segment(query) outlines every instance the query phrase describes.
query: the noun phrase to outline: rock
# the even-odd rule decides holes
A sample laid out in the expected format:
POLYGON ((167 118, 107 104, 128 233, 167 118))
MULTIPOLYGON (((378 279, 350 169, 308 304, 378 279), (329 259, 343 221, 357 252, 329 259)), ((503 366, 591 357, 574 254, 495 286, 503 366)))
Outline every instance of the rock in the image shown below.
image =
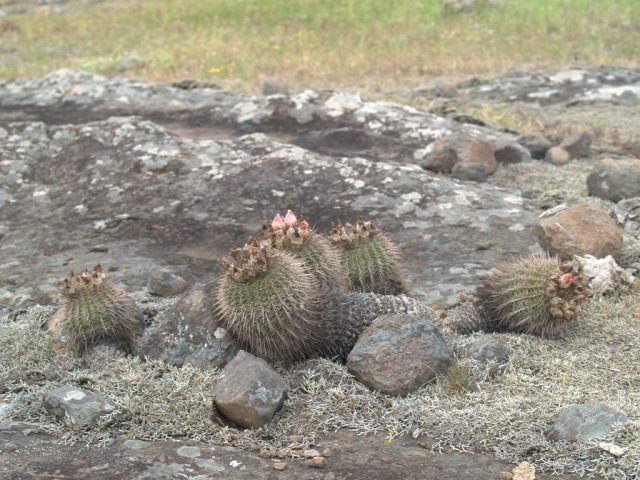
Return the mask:
POLYGON ((172 273, 169 269, 161 269, 160 270, 156 270, 149 275, 148 289, 150 294, 164 297, 168 297, 183 292, 187 286, 187 282, 181 277, 172 273))
POLYGON ((556 146, 548 149, 545 155, 544 160, 555 165, 562 165, 568 163, 571 159, 570 154, 562 147, 556 146))
POLYGON ((591 140, 588 134, 581 133, 577 133, 571 135, 563 140, 559 146, 560 147, 567 151, 571 159, 578 159, 588 157, 591 152, 590 148, 591 140))
POLYGON ((640 196, 620 201, 614 206, 612 215, 620 226, 628 228, 630 230, 640 230, 640 196))
POLYGON ((536 475, 535 474, 535 467, 527 462, 522 462, 517 466, 513 469, 512 480, 535 480, 536 475))
POLYGON ((487 336, 489 337, 484 337, 472 343, 468 346, 467 353, 470 359, 483 363, 490 360, 500 364, 506 364, 508 361, 511 349, 507 341, 501 338, 493 336, 487 336))
POLYGON ((284 378, 274 370, 263 360, 241 350, 221 372, 221 376, 214 388, 214 405, 220 413, 233 422, 243 428, 259 428, 269 422, 273 416, 283 405, 288 389, 284 378))
POLYGON ((140 340, 137 351, 140 356, 163 360, 174 365, 180 366, 186 363, 195 366, 204 370, 212 367, 222 368, 232 359, 239 349, 237 343, 223 327, 218 323, 212 313, 215 309, 210 300, 216 296, 212 291, 213 287, 196 284, 174 305, 161 317, 157 319, 157 324, 153 327, 148 329, 140 340))
POLYGON ((634 276, 619 266, 613 258, 609 255, 603 258, 598 259, 591 255, 580 256, 576 255, 574 259, 582 268, 584 274, 592 278, 589 287, 594 293, 605 294, 611 293, 623 284, 630 284, 634 283, 634 276))
POLYGON ((615 202, 634 197, 640 197, 640 159, 603 159, 598 162, 596 166, 589 174, 587 178, 587 188, 589 196, 594 196, 615 202))
POLYGON ((628 418, 625 412, 615 407, 599 402, 597 403, 589 403, 577 405, 568 408, 561 412, 550 428, 547 434, 547 438, 552 441, 556 441, 583 442, 591 439, 605 437, 612 429, 614 424, 620 422, 627 422, 628 418))
POLYGON ((517 142, 528 150, 532 158, 537 159, 543 159, 549 149, 553 146, 550 140, 540 134, 531 134, 527 135, 523 135, 517 138, 517 142))
POLYGON ((464 137, 460 137, 456 143, 457 162, 452 169, 451 175, 455 178, 462 180, 468 180, 481 182, 486 180, 488 176, 496 170, 497 164, 492 145, 485 141, 478 138, 464 137))
POLYGON ((310 459, 305 462, 305 465, 311 468, 324 468, 325 464, 325 458, 321 456, 317 456, 310 459))
POLYGON ((271 81, 264 81, 262 87, 262 94, 265 96, 280 94, 283 95, 290 95, 290 90, 288 85, 277 82, 271 81))
POLYGON ((531 161, 531 154, 525 147, 513 141, 498 141, 494 147, 494 155, 497 162, 502 164, 523 163, 527 163, 531 161))
POLYGON ((453 362, 441 333, 431 322, 408 314, 382 315, 370 325, 362 334, 347 358, 347 369, 360 382, 373 389, 389 395, 406 395, 432 380, 439 374, 446 372, 453 362))
POLYGON ((427 170, 440 173, 451 173, 452 170, 458 159, 454 143, 452 139, 448 137, 446 138, 438 139, 432 142, 423 150, 418 151, 414 156, 416 164, 427 170))
POLYGON ((621 229, 609 215, 594 205, 585 203, 568 207, 562 205, 546 211, 541 214, 536 227, 536 231, 541 247, 552 255, 557 255, 563 259, 570 260, 573 255, 592 255, 598 258, 603 258, 609 255, 617 259, 622 247, 622 236, 621 229))
POLYGON ((99 417, 105 415, 113 413, 117 408, 105 398, 101 396, 80 388, 72 386, 69 386, 48 391, 43 398, 43 404, 46 410, 58 417, 63 417, 79 424, 90 426, 94 424, 99 417))
POLYGON ((123 73, 130 70, 138 70, 143 68, 147 66, 146 60, 138 56, 129 56, 118 61, 114 68, 116 72, 123 73))
POLYGON ((275 462, 273 465, 274 469, 278 471, 282 471, 286 470, 286 463, 282 462, 275 462))

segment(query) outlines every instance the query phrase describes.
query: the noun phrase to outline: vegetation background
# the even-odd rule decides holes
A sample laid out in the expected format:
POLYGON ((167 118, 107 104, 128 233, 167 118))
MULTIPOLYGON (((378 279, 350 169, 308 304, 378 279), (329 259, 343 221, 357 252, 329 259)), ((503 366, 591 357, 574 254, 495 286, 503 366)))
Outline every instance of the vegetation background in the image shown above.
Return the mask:
POLYGON ((62 67, 101 73, 125 75, 148 81, 166 82, 188 78, 215 83, 229 90, 258 93, 266 80, 287 85, 294 91, 305 88, 337 88, 370 93, 417 87, 435 78, 455 80, 472 75, 494 75, 510 69, 540 69, 577 62, 596 65, 638 66, 640 58, 640 8, 637 0, 504 0, 497 5, 481 5, 459 13, 448 13, 441 0, 201 0, 137 0, 69 1, 0 0, 0 74, 0 78, 40 76, 62 67), (126 58, 136 59, 123 74, 120 64, 126 58))

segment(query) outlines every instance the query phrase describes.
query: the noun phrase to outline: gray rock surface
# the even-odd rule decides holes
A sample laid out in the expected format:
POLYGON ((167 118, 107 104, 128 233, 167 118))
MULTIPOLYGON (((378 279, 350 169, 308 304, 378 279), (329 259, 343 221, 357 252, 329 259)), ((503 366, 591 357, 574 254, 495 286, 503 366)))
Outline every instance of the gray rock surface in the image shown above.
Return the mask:
POLYGON ((482 338, 473 342, 468 346, 467 353, 470 358, 479 362, 494 361, 500 364, 504 364, 508 362, 511 349, 507 341, 504 339, 494 336, 482 338))
POLYGON ((149 293, 164 297, 175 295, 184 291, 187 285, 186 280, 178 275, 177 275, 166 269, 160 269, 152 272, 149 277, 148 287, 149 293))
POLYGON ((537 159, 543 159, 549 149, 553 146, 552 142, 541 134, 530 134, 526 135, 523 135, 517 138, 517 142, 528 150, 532 158, 537 159))
POLYGON ((347 358, 347 369, 354 375, 356 379, 368 387, 386 394, 404 396, 436 378, 437 374, 444 374, 453 362, 442 335, 435 325, 427 320, 408 314, 382 315, 370 325, 361 335, 347 358))
POLYGON ((628 418, 625 412, 615 407, 601 403, 587 403, 570 407, 562 411, 547 433, 547 438, 553 441, 576 441, 581 442, 596 438, 600 438, 606 436, 611 430, 614 424, 620 422, 627 422, 628 418))
POLYGON ((68 419, 76 423, 89 426, 93 425, 100 416, 106 415, 112 413, 116 410, 115 406, 102 396, 74 386, 69 386, 48 391, 43 400, 44 408, 56 416, 68 419))
POLYGON ((607 256, 603 258, 596 258, 591 255, 580 256, 576 255, 573 260, 578 263, 582 269, 583 274, 593 279, 590 282, 589 287, 593 292, 601 294, 610 294, 624 284, 630 284, 634 283, 634 276, 619 266, 611 256, 607 256))
POLYGON ((569 155, 571 159, 580 159, 589 156, 591 152, 590 146, 591 144, 591 140, 589 136, 583 133, 576 133, 569 136, 562 141, 559 146, 565 150, 569 155))
POLYGON ((631 230, 640 231, 640 196, 619 201, 614 207, 612 215, 618 224, 631 230))
POLYGON ((589 195, 598 197, 615 202, 631 198, 640 196, 640 159, 609 159, 601 159, 587 178, 587 186, 589 195))
POLYGON ((160 359, 172 364, 180 366, 186 363, 204 369, 215 367, 222 368, 235 356, 239 349, 237 342, 216 320, 213 300, 212 285, 207 286, 196 284, 190 288, 178 302, 156 319, 155 324, 146 331, 144 335, 138 343, 138 354, 145 357, 160 359))
POLYGON ((223 368, 221 376, 214 389, 214 406, 222 415, 239 426, 246 428, 258 428, 268 423, 276 412, 283 406, 288 389, 285 379, 263 360, 242 350, 223 368))
POLYGON ((621 229, 608 214, 593 204, 578 204, 568 207, 562 205, 546 211, 539 218, 536 231, 540 244, 546 251, 553 255, 557 255, 566 260, 570 260, 573 255, 592 255, 598 258, 603 258, 609 255, 617 259, 622 247, 622 236, 621 229))

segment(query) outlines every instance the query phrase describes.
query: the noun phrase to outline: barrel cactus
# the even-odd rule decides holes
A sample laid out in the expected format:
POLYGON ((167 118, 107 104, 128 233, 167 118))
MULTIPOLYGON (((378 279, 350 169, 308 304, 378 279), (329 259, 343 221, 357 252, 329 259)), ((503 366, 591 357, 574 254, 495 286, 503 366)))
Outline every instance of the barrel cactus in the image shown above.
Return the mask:
POLYGON ((480 313, 484 316, 485 329, 495 331, 503 331, 534 334, 544 337, 552 337, 562 332, 575 321, 580 312, 580 304, 588 300, 590 294, 588 286, 590 279, 581 273, 580 269, 563 263, 556 257, 530 255, 525 257, 500 264, 486 279, 477 292, 480 313))
POLYGON ((384 235, 372 221, 365 221, 360 216, 355 225, 348 224, 344 226, 340 220, 333 224, 330 238, 332 242, 341 252, 341 264, 346 271, 349 290, 356 292, 370 292, 389 295, 406 294, 407 288, 398 267, 400 255, 397 247, 389 238, 384 235))
POLYGON ((326 339, 322 315, 325 299, 324 291, 300 259, 289 253, 260 242, 250 236, 243 248, 234 248, 222 260, 225 273, 218 286, 217 301, 221 322, 240 342, 246 350, 267 360, 274 361, 292 361, 305 358, 319 350, 326 339))
POLYGON ((298 217, 289 209, 283 220, 278 213, 270 224, 265 224, 258 236, 260 243, 268 245, 275 249, 289 252, 302 261, 307 270, 312 273, 321 286, 325 288, 342 290, 346 288, 346 277, 341 268, 339 251, 323 236, 312 230, 302 216, 298 217))
POLYGON ((137 309, 134 300, 121 289, 106 280, 106 274, 98 263, 91 271, 87 267, 80 275, 71 271, 69 276, 57 284, 63 297, 60 306, 48 324, 50 328, 62 334, 69 348, 77 353, 82 354, 90 348, 99 344, 112 344, 126 351, 130 351, 136 336, 142 326, 136 317, 137 309))

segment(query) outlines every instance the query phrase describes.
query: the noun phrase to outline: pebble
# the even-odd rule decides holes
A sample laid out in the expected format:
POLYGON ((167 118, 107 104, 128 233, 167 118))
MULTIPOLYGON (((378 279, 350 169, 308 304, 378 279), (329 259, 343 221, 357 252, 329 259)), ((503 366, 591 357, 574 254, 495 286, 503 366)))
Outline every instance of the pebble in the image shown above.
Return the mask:
POLYGON ((317 456, 310 459, 305 462, 305 465, 311 468, 324 468, 325 464, 325 458, 321 456, 317 456))

